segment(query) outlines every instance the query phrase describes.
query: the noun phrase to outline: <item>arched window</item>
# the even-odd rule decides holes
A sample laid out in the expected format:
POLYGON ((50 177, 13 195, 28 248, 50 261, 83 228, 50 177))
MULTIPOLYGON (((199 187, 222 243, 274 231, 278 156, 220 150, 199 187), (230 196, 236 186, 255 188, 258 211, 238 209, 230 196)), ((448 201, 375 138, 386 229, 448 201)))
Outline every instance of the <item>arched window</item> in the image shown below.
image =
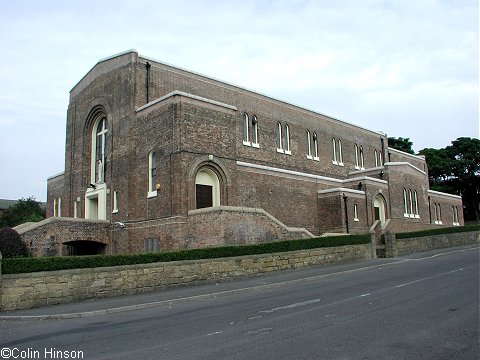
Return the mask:
POLYGON ((318 137, 316 132, 314 132, 313 135, 313 152, 314 160, 320 161, 319 160, 318 151, 318 137))
POLYGON ((360 167, 362 170, 365 169, 364 162, 364 157, 363 146, 361 145, 359 146, 360 158, 360 167))
POLYGON ((411 218, 412 217, 414 216, 413 211, 414 211, 413 206, 413 201, 412 192, 409 188, 408 193, 409 207, 410 213, 409 213, 411 218))
POLYGON ((342 142, 339 138, 338 140, 338 164, 343 166, 343 155, 342 142))
POLYGON ((220 205, 220 185, 218 177, 215 172, 207 168, 203 168, 197 173, 195 181, 195 189, 196 207, 197 209, 211 207, 220 205))
POLYGON ((279 121, 277 124, 276 135, 276 141, 277 151, 282 152, 283 152, 283 148, 282 133, 282 125, 279 121))
POLYGON ((407 191, 404 187, 403 192, 403 199, 404 213, 404 217, 408 217, 408 212, 409 214, 408 207, 407 191))
POLYGON ((256 116, 254 115, 252 118, 252 146, 255 147, 259 147, 258 136, 258 120, 256 116))
POLYGON ((338 163, 337 161, 336 146, 336 142, 335 138, 332 138, 332 162, 333 164, 337 164, 338 163))
POLYGON ((250 145, 249 125, 249 119, 248 114, 244 113, 243 116, 243 144, 246 145, 250 145))
POLYGON ((107 117, 103 116, 99 116, 94 125, 92 135, 92 150, 91 183, 99 183, 104 182, 105 176, 106 167, 107 149, 107 136, 108 128, 107 117))
POLYGON ((417 192, 416 189, 413 193, 414 201, 414 216, 417 218, 419 218, 418 200, 417 192))
POLYGON ((306 144, 307 152, 306 150, 307 159, 312 159, 311 142, 311 137, 310 132, 308 129, 306 132, 306 144))
POLYGON ((287 124, 285 124, 285 153, 287 154, 291 154, 290 145, 290 136, 289 125, 287 124))
POLYGON ((152 150, 149 154, 148 159, 148 169, 149 167, 148 176, 148 192, 147 197, 152 197, 157 195, 157 191, 156 186, 157 182, 157 156, 156 152, 152 150))
POLYGON ((358 214, 358 208, 357 204, 354 204, 354 221, 358 222, 359 221, 358 214))
POLYGON ((356 143, 354 146, 355 165, 355 168, 358 169, 360 168, 359 157, 359 151, 358 146, 356 143))
POLYGON ((374 153, 375 167, 378 167, 379 165, 378 160, 377 151, 375 148, 374 153))

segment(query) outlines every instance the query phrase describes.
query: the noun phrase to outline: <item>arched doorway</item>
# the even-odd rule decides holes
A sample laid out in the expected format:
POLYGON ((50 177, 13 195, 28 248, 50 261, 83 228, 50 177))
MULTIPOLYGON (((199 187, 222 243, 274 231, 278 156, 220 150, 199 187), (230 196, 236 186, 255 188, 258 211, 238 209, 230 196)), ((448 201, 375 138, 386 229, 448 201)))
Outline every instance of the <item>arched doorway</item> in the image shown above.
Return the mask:
POLYGON ((215 172, 210 169, 206 168, 202 168, 197 174, 195 180, 195 191, 196 207, 197 209, 218 206, 220 205, 220 183, 218 177, 215 172))
POLYGON ((374 202, 374 220, 380 220, 382 226, 385 224, 386 216, 386 206, 385 201, 382 195, 379 194, 375 197, 374 202))

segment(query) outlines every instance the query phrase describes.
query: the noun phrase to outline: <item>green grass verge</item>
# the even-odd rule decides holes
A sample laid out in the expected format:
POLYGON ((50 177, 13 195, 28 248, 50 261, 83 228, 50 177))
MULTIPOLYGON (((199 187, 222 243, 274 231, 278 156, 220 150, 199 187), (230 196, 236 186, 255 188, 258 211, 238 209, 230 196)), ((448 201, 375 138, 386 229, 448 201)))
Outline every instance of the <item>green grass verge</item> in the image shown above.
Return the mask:
POLYGON ((446 227, 442 227, 435 229, 425 230, 412 232, 396 233, 396 239, 402 239, 422 237, 445 234, 458 233, 476 231, 480 231, 480 225, 470 225, 466 226, 446 227))
POLYGON ((145 264, 157 262, 169 262, 173 261, 207 259, 285 252, 289 251, 340 246, 364 244, 370 243, 370 234, 344 236, 322 237, 257 244, 237 246, 203 248, 199 249, 169 251, 154 253, 111 255, 77 256, 53 257, 39 257, 3 259, 1 264, 2 268, 2 274, 30 273, 32 272, 61 270, 83 268, 94 268, 124 265, 145 264))

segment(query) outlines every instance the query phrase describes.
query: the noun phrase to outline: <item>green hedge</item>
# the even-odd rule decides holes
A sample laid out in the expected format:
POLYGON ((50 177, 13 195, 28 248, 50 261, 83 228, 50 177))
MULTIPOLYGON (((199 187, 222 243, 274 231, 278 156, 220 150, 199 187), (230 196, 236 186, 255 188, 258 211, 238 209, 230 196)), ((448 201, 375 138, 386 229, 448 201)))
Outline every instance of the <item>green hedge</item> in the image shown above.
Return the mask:
POLYGON ((470 226, 454 227, 443 227, 434 229, 426 230, 412 232, 396 233, 396 239, 400 239, 413 238, 445 234, 458 233, 476 231, 480 231, 480 225, 468 225, 470 226))
POLYGON ((355 235, 311 238, 305 239, 273 242, 269 243, 250 245, 218 247, 152 253, 113 255, 77 256, 55 257, 14 258, 2 260, 2 274, 26 273, 82 268, 92 268, 124 265, 143 264, 158 262, 169 262, 173 261, 207 259, 282 252, 307 249, 363 244, 370 244, 370 234, 364 235, 355 235))

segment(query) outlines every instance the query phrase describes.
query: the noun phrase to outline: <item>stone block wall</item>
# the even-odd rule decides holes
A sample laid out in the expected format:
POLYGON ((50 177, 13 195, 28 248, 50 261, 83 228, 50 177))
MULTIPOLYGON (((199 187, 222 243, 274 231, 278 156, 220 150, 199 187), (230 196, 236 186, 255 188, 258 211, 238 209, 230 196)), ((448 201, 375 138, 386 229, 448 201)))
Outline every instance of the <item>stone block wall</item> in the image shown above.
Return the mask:
POLYGON ((341 261, 368 259, 372 257, 371 244, 307 250, 282 253, 219 259, 133 265, 103 268, 87 269, 80 269, 22 274, 3 275, 0 282, 1 286, 1 310, 5 311, 30 308, 84 300, 156 291, 170 287, 183 286, 194 284, 223 281, 235 278, 244 277, 281 270, 300 268, 308 266, 328 264, 341 261))
POLYGON ((437 249, 480 243, 480 231, 473 231, 471 232, 467 232, 451 234, 444 234, 415 238, 399 239, 395 239, 395 256, 400 256, 437 249))

